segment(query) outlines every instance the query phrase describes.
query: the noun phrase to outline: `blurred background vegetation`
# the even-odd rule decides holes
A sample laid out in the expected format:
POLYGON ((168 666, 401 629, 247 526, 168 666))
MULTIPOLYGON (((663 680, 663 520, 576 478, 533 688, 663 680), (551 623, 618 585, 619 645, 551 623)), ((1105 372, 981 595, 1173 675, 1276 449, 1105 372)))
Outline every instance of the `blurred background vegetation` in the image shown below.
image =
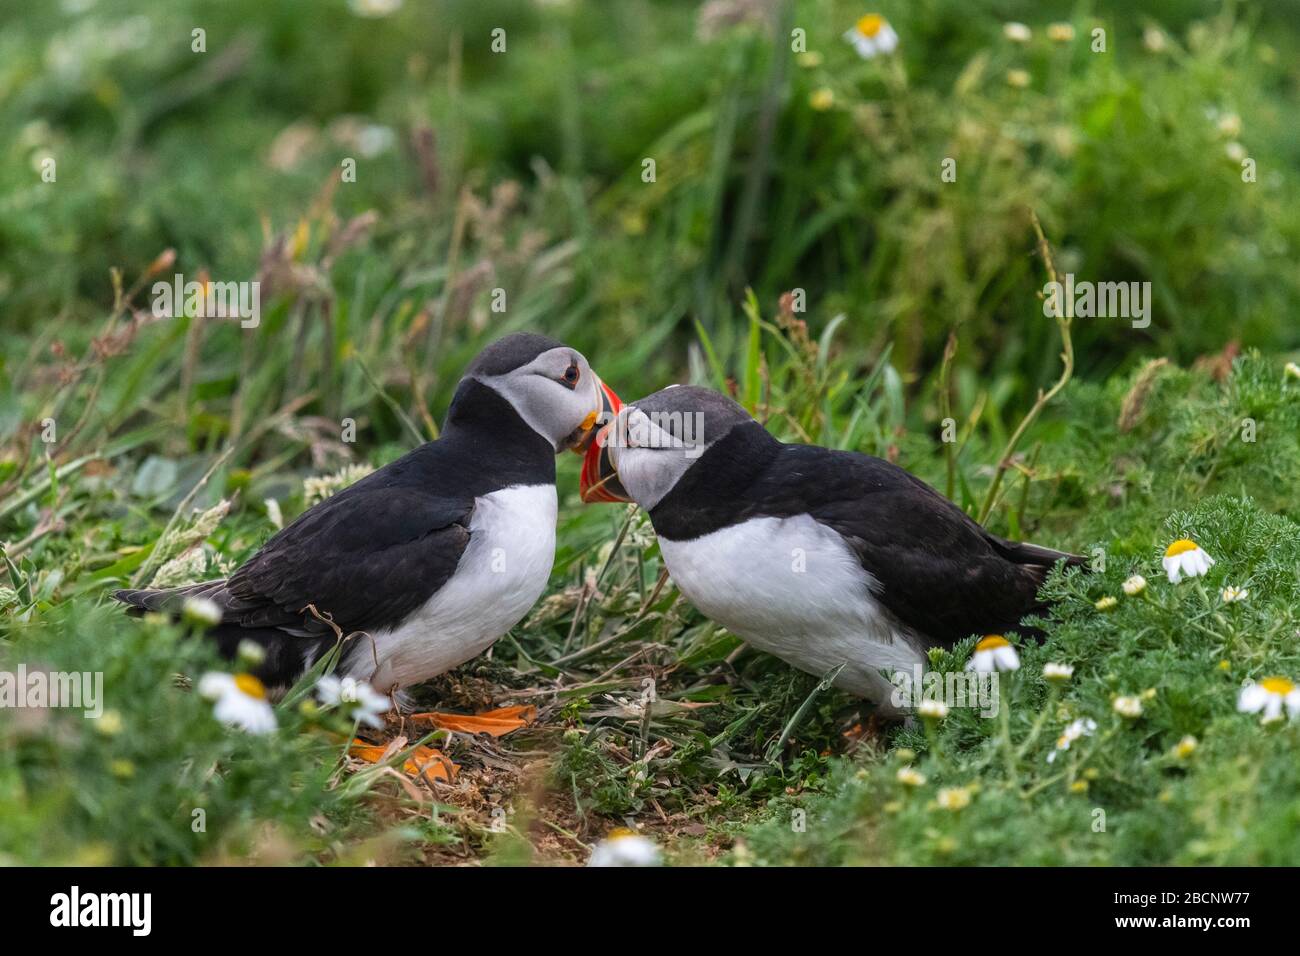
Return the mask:
MULTIPOLYGON (((1101 378, 1158 353, 1184 362, 1233 340, 1270 349, 1296 348, 1299 293, 1296 3, 1169 2, 1096 4, 990 2, 881 4, 903 41, 895 58, 863 63, 840 36, 862 11, 850 3, 729 0, 707 3, 457 2, 67 2, 7 5, 0 42, 0 313, 6 326, 4 386, 26 383, 53 343, 81 347, 114 305, 110 269, 133 279, 165 248, 176 249, 176 271, 227 281, 276 274, 281 295, 250 362, 240 365, 240 332, 221 323, 197 333, 202 360, 192 383, 209 417, 202 439, 218 443, 236 425, 230 404, 240 380, 272 373, 283 388, 317 384, 330 412, 369 404, 380 436, 398 432, 347 350, 354 348, 407 409, 425 401, 438 417, 457 368, 481 341, 514 327, 538 327, 580 346, 630 395, 684 375, 697 321, 726 358, 744 348, 743 289, 751 287, 769 312, 781 291, 804 288, 813 337, 843 313, 839 341, 863 370, 887 347, 909 390, 932 378, 950 329, 958 331, 957 379, 968 403, 980 389, 1024 398, 1053 374, 1057 332, 1035 302, 1043 281, 1024 210, 1037 209, 1063 271, 1099 281, 1151 281, 1154 321, 1143 331, 1115 319, 1076 323, 1080 375, 1101 378), (1003 37, 1005 19, 1039 26, 1028 45, 1003 37), (1075 25, 1074 40, 1054 43, 1041 28, 1055 18, 1075 25), (338 244, 340 227, 373 210, 373 224, 338 244), (1257 161, 1258 182, 1242 184, 1237 150, 1257 161), (808 56, 791 56, 789 30, 805 29, 808 56), (506 289, 507 312, 489 312, 490 289, 506 289), (343 159, 357 160, 356 183, 337 183, 343 159), (57 183, 40 181, 42 158, 57 159, 57 183), (1106 29, 1106 54, 1091 53, 1093 27, 1106 29), (941 182, 940 163, 957 159, 957 183, 941 182), (193 28, 206 30, 206 54, 190 52, 193 28), (505 29, 506 53, 491 52, 491 30, 505 29), (642 182, 643 159, 655 160, 656 182, 642 182), (1028 71, 1026 88, 1007 82, 1010 70, 1028 71)), ((152 372, 155 394, 181 383, 180 366, 152 372)), ((144 332, 149 343, 190 332, 182 321, 144 332)))
MULTIPOLYGON (((577 346, 627 399, 688 378, 729 388, 782 436, 886 455, 928 478, 974 514, 989 500, 995 529, 1080 549, 1099 540, 1131 559, 1158 545, 1169 510, 1212 491, 1254 496, 1267 511, 1298 518, 1296 405, 1280 370, 1300 346, 1300 71, 1300 0, 1101 2, 878 0, 902 42, 894 56, 862 61, 841 35, 868 9, 841 0, 600 0, 172 0, 0 0, 0 533, 11 559, 0 599, 6 640, 20 633, 51 660, 88 661, 112 674, 139 640, 106 646, 95 632, 122 620, 92 607, 111 585, 153 572, 179 552, 165 529, 186 525, 188 508, 232 498, 231 512, 203 545, 206 574, 222 574, 274 531, 269 498, 291 516, 307 504, 301 479, 355 462, 379 465, 436 432, 461 369, 483 343, 515 329, 541 330, 577 346), (1081 318, 1072 325, 1076 377, 1024 440, 1000 498, 988 491, 999 453, 1036 394, 1059 375, 1061 336, 1037 296, 1046 280, 1028 210, 1036 211, 1061 271, 1094 281, 1150 281, 1152 324, 1081 318), (262 324, 151 316, 149 284, 173 276, 262 282, 262 324), (1260 446, 1232 440, 1245 414, 1264 422, 1260 446), (950 413, 960 425, 957 449, 946 461, 938 423, 950 413), (1007 36, 1008 20, 1031 26, 1028 43, 1007 36), (339 440, 343 417, 357 421, 355 445, 339 440), (956 182, 940 179, 946 158, 956 159, 956 182), (804 311, 779 303, 803 289, 804 311)), ((838 732, 827 703, 793 767, 717 785, 714 742, 743 731, 762 755, 809 687, 780 666, 727 701, 695 684, 737 648, 658 589, 654 539, 634 520, 618 561, 609 556, 623 514, 575 506, 575 469, 561 467, 563 511, 554 595, 503 657, 521 670, 604 643, 618 621, 678 654, 684 700, 717 702, 704 737, 659 768, 737 819, 790 786, 820 788, 830 776, 821 753, 838 732), (620 582, 593 612, 586 601, 596 571, 620 582)), ((85 733, 81 750, 43 745, 0 770, 0 814, 28 835, 80 813, 67 832, 105 859, 190 861, 216 848, 155 832, 174 803, 213 801, 208 777, 170 790, 168 755, 184 745, 221 762, 235 745, 212 736, 157 739, 128 759, 85 733), (127 761, 134 789, 93 809, 77 795, 78 775, 120 790, 127 761), (134 806, 140 821, 108 826, 134 806)), ((316 782, 324 748, 287 743, 270 753, 243 753, 228 816, 249 824, 278 814, 302 851, 332 856, 295 795, 262 812, 253 805, 277 771, 316 782)), ((610 814, 644 810, 643 784, 591 739, 567 743, 560 771, 577 804, 610 814)), ((125 719, 132 730, 196 707, 138 693, 125 719)), ((1178 856, 1173 836, 1106 859, 1163 863, 1178 856)), ((146 663, 165 683, 177 634, 167 631, 146 663)), ((626 654, 618 643, 582 661, 597 677, 626 654)), ((1005 844, 1051 832, 1055 803, 1005 844)), ((1225 746, 1222 766, 1191 784, 1205 789, 1236 774, 1225 746)), ((334 797, 313 806, 341 826, 356 822, 334 797)), ((1266 647, 1283 648, 1289 624, 1275 619, 1266 647)), ((1249 846, 1278 846, 1279 829, 1258 830, 1249 846)), ((1256 528, 1264 517, 1234 513, 1223 526, 1256 528)), ((432 825, 415 836, 431 846, 449 838, 432 825)), ((1177 717, 1155 745, 1197 722, 1177 717)), ((1180 840, 1199 840, 1189 807, 1180 840)), ((759 833, 773 860, 789 848, 759 833)), ((1255 859, 1233 846, 1215 860, 1255 859)), ((833 812, 860 818, 848 797, 833 812)))

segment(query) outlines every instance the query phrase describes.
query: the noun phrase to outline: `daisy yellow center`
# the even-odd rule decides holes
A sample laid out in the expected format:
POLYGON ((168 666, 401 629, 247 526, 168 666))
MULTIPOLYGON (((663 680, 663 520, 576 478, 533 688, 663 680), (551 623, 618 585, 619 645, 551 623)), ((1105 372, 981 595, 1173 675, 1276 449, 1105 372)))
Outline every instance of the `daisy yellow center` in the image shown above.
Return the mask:
POLYGON ((1260 686, 1268 692, 1281 696, 1285 696, 1291 693, 1295 689, 1295 685, 1291 680, 1281 677, 1269 677, 1260 681, 1260 686))
POLYGON ((1172 543, 1166 550, 1166 557, 1171 557, 1191 551, 1195 550, 1199 547, 1195 542, 1189 539, 1181 539, 1172 543))
POLYGON ((857 21, 856 30, 865 37, 869 38, 873 38, 880 32, 883 27, 885 22, 883 17, 878 14, 869 14, 862 17, 857 21))
POLYGON ((266 699, 266 689, 260 680, 251 674, 242 673, 234 676, 234 682, 237 688, 245 695, 256 699, 266 699))
POLYGON ((635 836, 635 832, 630 829, 624 827, 621 827, 610 830, 606 839, 613 840, 617 840, 635 836))
POLYGON ((976 651, 988 651, 1003 647, 1009 646, 1009 642, 1005 638, 1000 635, 986 635, 976 646, 976 651))

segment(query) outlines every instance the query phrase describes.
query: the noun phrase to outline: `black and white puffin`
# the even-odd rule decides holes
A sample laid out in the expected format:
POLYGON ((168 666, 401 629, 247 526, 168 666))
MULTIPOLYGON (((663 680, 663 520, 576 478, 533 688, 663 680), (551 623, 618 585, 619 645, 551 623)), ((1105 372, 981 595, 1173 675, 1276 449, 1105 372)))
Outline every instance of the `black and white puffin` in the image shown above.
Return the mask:
POLYGON ((118 590, 113 597, 139 610, 177 611, 187 598, 207 598, 220 609, 221 621, 207 633, 232 658, 242 640, 258 642, 267 652, 255 675, 271 688, 289 686, 336 642, 332 629, 305 610, 311 604, 345 632, 366 632, 348 643, 336 672, 364 680, 385 694, 427 680, 480 654, 524 616, 545 589, 554 558, 557 509, 555 456, 565 448, 580 449, 616 400, 579 352, 538 334, 511 334, 484 348, 466 371, 454 394, 441 435, 314 506, 277 534, 228 578, 175 589, 118 590))
POLYGON ((1022 618, 1044 608, 1036 595, 1049 569, 1059 561, 1081 565, 1082 557, 994 536, 921 480, 889 462, 860 453, 780 442, 738 404, 711 389, 672 385, 622 409, 589 450, 581 478, 584 501, 634 501, 647 511, 658 537, 663 559, 676 586, 701 611, 755 647, 819 677, 843 664, 835 685, 878 704, 881 716, 901 714, 891 703, 891 673, 925 667, 929 647, 949 647, 966 636, 1020 629, 1022 618))

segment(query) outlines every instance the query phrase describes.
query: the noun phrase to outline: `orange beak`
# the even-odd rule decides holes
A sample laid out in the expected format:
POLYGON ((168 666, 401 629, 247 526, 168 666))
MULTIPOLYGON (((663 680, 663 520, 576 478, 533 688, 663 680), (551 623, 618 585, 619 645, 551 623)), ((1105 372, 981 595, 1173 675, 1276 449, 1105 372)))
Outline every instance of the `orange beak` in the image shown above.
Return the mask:
POLYGON ((586 449, 580 476, 580 495, 584 503, 610 502, 611 503, 632 501, 619 481, 609 453, 608 443, 614 420, 624 405, 616 394, 601 382, 607 400, 606 413, 602 415, 601 426, 586 449))
POLYGON ((591 412, 587 416, 567 439, 564 446, 578 455, 584 455, 592 445, 598 431, 606 424, 612 421, 622 407, 622 403, 618 396, 593 372, 601 406, 591 412))

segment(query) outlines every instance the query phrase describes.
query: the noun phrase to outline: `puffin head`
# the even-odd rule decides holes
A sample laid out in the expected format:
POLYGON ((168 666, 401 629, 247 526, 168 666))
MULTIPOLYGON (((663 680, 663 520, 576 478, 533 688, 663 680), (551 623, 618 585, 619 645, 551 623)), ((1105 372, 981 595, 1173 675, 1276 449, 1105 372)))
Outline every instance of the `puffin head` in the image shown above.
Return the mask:
POLYGON ((587 450, 579 488, 584 502, 634 501, 646 510, 653 508, 699 460, 706 450, 737 426, 755 421, 742 406, 717 391, 696 386, 672 385, 622 408, 610 424, 602 428, 587 450))
POLYGON ((526 424, 553 445, 557 453, 567 448, 582 454, 600 426, 610 421, 621 407, 620 399, 597 376, 582 353, 545 336, 529 333, 514 333, 497 340, 485 348, 468 367, 462 381, 474 380, 493 390, 507 401, 526 424))

